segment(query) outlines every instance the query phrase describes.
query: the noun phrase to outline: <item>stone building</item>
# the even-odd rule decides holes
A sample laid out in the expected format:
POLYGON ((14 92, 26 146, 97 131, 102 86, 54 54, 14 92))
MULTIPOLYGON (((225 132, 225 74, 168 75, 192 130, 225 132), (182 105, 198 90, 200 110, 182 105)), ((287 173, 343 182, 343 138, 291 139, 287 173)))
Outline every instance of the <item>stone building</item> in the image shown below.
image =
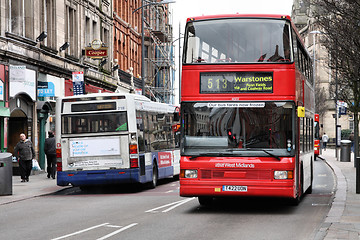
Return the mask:
MULTIPOLYGON (((328 67, 329 62, 328 61, 330 57, 325 47, 321 45, 321 40, 323 37, 320 29, 314 24, 314 20, 310 17, 313 10, 308 0, 294 0, 293 3, 292 13, 291 17, 297 27, 310 54, 315 61, 314 71, 316 98, 316 110, 320 117, 320 134, 326 133, 330 138, 330 144, 334 145, 336 138, 336 125, 341 126, 342 130, 347 129, 354 130, 354 122, 351 114, 341 115, 336 116, 335 105, 335 94, 330 89, 330 83, 334 80, 335 76, 334 72, 330 71, 328 67)), ((338 107, 342 105, 342 101, 338 102, 338 107)))
POLYGON ((63 96, 74 95, 72 79, 73 72, 83 76, 84 82, 83 93, 106 91, 114 92, 117 87, 117 81, 112 71, 112 62, 108 59, 113 59, 112 32, 113 25, 112 18, 112 4, 110 0, 67 0, 63 1, 51 0, 0 0, 0 120, 0 128, 1 132, 0 145, 1 151, 13 152, 14 147, 19 140, 19 134, 23 132, 31 139, 39 156, 40 165, 43 169, 45 160, 42 149, 46 131, 54 128, 54 98, 63 96), (94 40, 101 40, 102 47, 109 48, 107 57, 96 59, 86 57, 84 50, 94 40))
POLYGON ((45 167, 45 157, 42 151, 47 130, 54 129, 55 99, 58 97, 99 92, 129 92, 135 90, 141 94, 142 79, 146 86, 145 94, 153 99, 165 102, 171 101, 174 70, 172 61, 172 28, 170 24, 171 15, 167 4, 159 4, 159 0, 148 1, 142 6, 143 0, 67 0, 63 1, 51 0, 0 0, 0 151, 12 152, 19 139, 19 134, 24 132, 34 144, 41 167, 45 167), (141 44, 142 37, 141 28, 141 10, 144 10, 144 25, 145 67, 144 76, 141 76, 141 44), (84 84, 78 89, 71 80, 75 77, 83 80, 84 84))

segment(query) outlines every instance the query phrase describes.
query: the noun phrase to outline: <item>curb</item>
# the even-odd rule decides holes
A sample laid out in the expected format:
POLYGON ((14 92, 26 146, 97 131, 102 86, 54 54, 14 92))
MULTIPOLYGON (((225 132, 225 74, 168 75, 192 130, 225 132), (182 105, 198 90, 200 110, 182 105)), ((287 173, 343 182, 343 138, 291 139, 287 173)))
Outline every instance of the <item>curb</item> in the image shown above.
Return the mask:
POLYGON ((321 159, 331 168, 335 176, 334 183, 334 188, 333 190, 335 194, 332 198, 331 207, 328 213, 320 227, 320 228, 314 238, 316 240, 320 240, 325 239, 332 224, 341 222, 341 217, 345 209, 346 198, 347 184, 346 179, 341 170, 337 165, 330 162, 321 157, 318 157, 321 159))

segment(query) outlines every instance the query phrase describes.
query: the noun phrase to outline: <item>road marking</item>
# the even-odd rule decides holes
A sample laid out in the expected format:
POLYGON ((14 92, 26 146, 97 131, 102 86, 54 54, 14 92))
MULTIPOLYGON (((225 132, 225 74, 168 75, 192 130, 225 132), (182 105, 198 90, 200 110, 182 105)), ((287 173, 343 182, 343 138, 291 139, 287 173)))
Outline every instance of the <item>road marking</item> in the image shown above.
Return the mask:
POLYGON ((165 213, 172 210, 177 207, 190 201, 194 199, 195 198, 188 198, 190 199, 186 199, 171 203, 158 207, 145 211, 146 213, 150 213, 150 212, 154 213, 158 212, 156 210, 168 207, 169 207, 161 212, 165 213), (172 206, 170 207, 168 206, 172 206))
POLYGON ((331 204, 319 204, 313 203, 312 206, 329 206, 331 204))
POLYGON ((327 177, 327 174, 318 174, 318 177, 327 177))
POLYGON ((325 184, 323 185, 315 185, 315 188, 326 188, 329 186, 325 184))
POLYGON ((115 231, 109 234, 97 239, 98 240, 103 240, 115 235, 134 226, 138 224, 139 223, 133 223, 129 225, 115 231))
POLYGON ((56 238, 52 239, 53 240, 58 240, 73 236, 79 234, 83 233, 87 231, 94 230, 92 229, 98 228, 105 225, 110 224, 108 223, 105 223, 101 224, 85 229, 69 234, 56 238))
POLYGON ((113 228, 119 228, 123 226, 113 225, 106 225, 106 227, 113 228))
POLYGON ((191 199, 186 199, 179 203, 161 212, 165 212, 163 213, 170 211, 175 208, 190 201, 194 199, 195 198, 189 198, 191 199))

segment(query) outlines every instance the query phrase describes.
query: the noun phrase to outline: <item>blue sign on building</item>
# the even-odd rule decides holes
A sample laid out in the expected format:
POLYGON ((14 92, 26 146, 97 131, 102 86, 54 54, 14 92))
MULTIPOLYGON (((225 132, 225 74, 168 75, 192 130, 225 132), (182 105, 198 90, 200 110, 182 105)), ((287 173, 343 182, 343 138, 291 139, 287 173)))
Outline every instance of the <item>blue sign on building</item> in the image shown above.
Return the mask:
POLYGON ((55 88, 54 83, 50 82, 40 82, 39 80, 38 85, 38 97, 54 97, 55 95, 55 88))

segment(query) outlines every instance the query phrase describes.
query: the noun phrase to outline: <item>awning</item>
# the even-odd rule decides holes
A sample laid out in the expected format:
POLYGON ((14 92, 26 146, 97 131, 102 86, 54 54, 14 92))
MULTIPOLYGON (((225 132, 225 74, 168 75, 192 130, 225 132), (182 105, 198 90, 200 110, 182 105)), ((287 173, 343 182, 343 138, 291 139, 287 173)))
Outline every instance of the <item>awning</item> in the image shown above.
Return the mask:
POLYGON ((52 107, 50 102, 48 101, 38 101, 37 104, 37 110, 44 110, 48 112, 53 110, 53 107, 52 107))
POLYGON ((1 107, 0 105, 0 117, 10 117, 10 109, 5 107, 1 107))

